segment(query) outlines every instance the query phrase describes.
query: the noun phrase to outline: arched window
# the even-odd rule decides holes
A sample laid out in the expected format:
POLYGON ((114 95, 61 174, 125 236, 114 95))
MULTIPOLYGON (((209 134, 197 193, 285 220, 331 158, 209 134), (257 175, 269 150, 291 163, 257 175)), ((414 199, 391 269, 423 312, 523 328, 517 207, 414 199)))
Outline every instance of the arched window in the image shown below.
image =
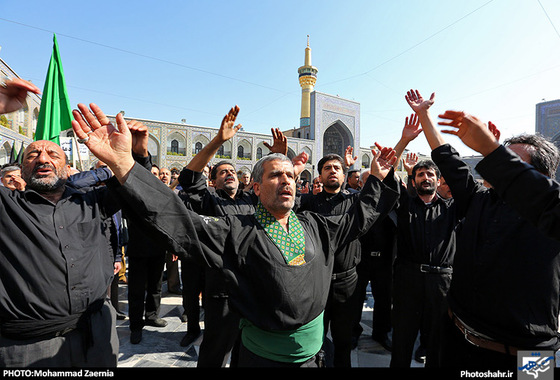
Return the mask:
POLYGON ((262 148, 260 147, 258 147, 256 152, 256 156, 257 160, 261 159, 262 157, 262 148))
POLYGON ((218 150, 216 154, 219 156, 222 156, 223 158, 224 154, 224 147, 225 146, 221 145, 218 150))
POLYGON ((244 150, 243 146, 239 145, 238 148, 238 155, 237 153, 238 158, 243 158, 244 156, 244 150))
POLYGON ((201 142, 197 142, 195 145, 195 152, 193 153, 197 154, 201 151, 203 147, 201 142))
POLYGON ((171 142, 171 152, 174 153, 178 153, 179 151, 179 142, 176 140, 174 138, 171 142))

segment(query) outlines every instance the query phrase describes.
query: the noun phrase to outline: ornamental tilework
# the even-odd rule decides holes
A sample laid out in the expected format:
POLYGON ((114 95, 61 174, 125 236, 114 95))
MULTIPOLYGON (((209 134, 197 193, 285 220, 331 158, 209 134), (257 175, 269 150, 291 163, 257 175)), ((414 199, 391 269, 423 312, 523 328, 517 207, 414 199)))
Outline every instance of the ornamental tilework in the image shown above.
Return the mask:
POLYGON ((269 213, 259 201, 256 208, 255 217, 267 234, 283 254, 288 265, 300 265, 305 264, 305 237, 303 229, 295 213, 291 210, 288 222, 288 231, 287 233, 274 216, 269 213))

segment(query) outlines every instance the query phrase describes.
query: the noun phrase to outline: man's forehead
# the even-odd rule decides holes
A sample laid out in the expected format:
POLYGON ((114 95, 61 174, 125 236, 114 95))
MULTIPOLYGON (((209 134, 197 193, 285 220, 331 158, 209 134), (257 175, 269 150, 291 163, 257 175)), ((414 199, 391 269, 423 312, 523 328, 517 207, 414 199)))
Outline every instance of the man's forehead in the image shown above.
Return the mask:
POLYGON ((58 153, 64 153, 61 147, 57 144, 51 141, 43 140, 39 140, 41 141, 36 141, 31 143, 25 150, 26 154, 27 152, 38 151, 47 151, 51 152, 54 151, 58 153))
POLYGON ((272 160, 265 162, 263 166, 265 172, 274 171, 283 171, 292 172, 292 174, 294 170, 293 165, 291 161, 281 160, 272 160))
POLYGON ((433 173, 434 175, 436 174, 436 170, 433 168, 421 167, 416 170, 416 174, 427 172, 433 173))
POLYGON ((329 160, 324 163, 323 168, 330 166, 335 166, 342 167, 342 165, 340 161, 335 159, 331 160, 329 160))
POLYGON ((217 171, 220 172, 226 170, 235 170, 235 167, 234 169, 233 165, 227 163, 223 163, 225 164, 222 164, 217 167, 217 171))

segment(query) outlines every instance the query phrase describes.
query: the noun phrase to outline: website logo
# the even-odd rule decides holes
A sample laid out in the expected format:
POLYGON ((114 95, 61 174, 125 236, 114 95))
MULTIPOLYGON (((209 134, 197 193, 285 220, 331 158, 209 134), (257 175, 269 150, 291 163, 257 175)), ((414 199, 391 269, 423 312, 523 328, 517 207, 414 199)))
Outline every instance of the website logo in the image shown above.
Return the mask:
POLYGON ((518 351, 518 380, 524 380, 528 379, 533 380, 537 379, 540 380, 553 380, 554 376, 555 359, 553 351, 518 351))

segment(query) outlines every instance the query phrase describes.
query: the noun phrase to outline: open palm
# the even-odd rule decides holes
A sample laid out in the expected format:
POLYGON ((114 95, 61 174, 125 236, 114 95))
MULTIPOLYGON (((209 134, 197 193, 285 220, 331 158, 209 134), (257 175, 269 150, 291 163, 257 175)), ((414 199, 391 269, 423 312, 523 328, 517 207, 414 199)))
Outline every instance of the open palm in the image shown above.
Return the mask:
POLYGON ((122 114, 116 114, 117 126, 113 125, 97 105, 90 104, 91 111, 83 104, 78 105, 79 111, 74 109, 73 113, 75 120, 72 121, 73 129, 79 139, 87 139, 86 145, 95 156, 111 167, 113 165, 119 166, 131 162, 132 137, 122 114))

